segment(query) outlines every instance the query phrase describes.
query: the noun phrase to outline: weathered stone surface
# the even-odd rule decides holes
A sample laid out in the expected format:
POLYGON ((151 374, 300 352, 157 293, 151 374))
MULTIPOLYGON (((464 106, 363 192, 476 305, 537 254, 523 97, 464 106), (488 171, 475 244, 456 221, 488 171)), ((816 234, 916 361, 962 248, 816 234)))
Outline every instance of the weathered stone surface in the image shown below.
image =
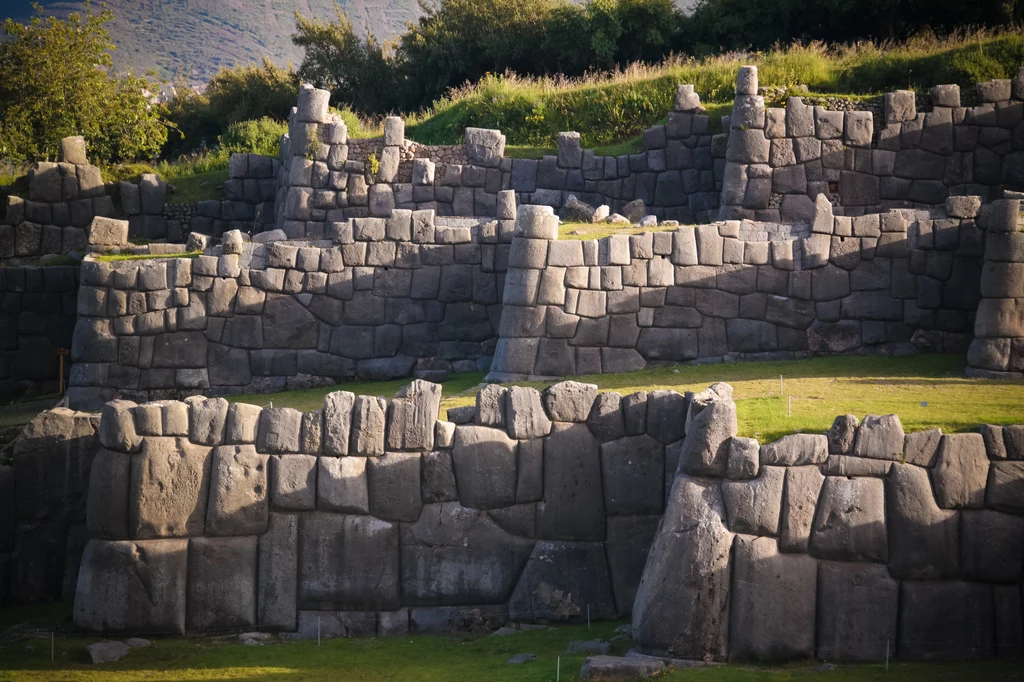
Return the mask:
POLYGON ((323 411, 324 421, 324 453, 333 456, 343 456, 348 454, 352 419, 352 409, 355 403, 355 395, 349 392, 339 391, 328 394, 325 398, 323 411))
POLYGON ((904 442, 904 432, 898 415, 893 414, 883 416, 867 415, 858 429, 852 453, 855 456, 898 461, 902 458, 904 442))
POLYGON ((593 434, 600 442, 604 443, 622 438, 626 435, 625 424, 622 409, 622 398, 620 394, 612 392, 598 394, 595 400, 587 421, 593 434))
MULTIPOLYGON (((128 499, 131 476, 131 456, 100 448, 93 461, 89 478, 89 492, 86 504, 86 521, 91 536, 100 538, 123 539, 128 538, 128 499)), ((15 498, 14 469, 10 467, 4 467, 0 472, 0 489, 8 494, 8 503, 10 507, 10 524, 14 519, 14 502, 15 498), (10 486, 3 485, 4 480, 10 480, 10 486), (9 471, 9 479, 4 478, 9 471)), ((5 525, 0 521, 0 547, 6 544, 3 529, 5 525)), ((6 509, 0 508, 0 512, 7 513, 6 509)))
POLYGON ((225 442, 232 444, 255 443, 257 435, 260 416, 262 410, 259 406, 242 403, 233 403, 229 406, 226 423, 225 442))
POLYGON ((939 507, 948 509, 955 508, 979 508, 984 505, 986 483, 988 478, 989 462, 982 435, 976 434, 947 434, 943 436, 939 447, 935 467, 932 471, 935 498, 939 507))
POLYGON ((664 481, 664 446, 647 435, 624 438, 600 445, 601 467, 604 486, 605 508, 608 515, 628 515, 659 514, 663 508, 662 501, 665 488, 664 481))
POLYGON ((266 532, 269 518, 269 509, 267 497, 268 481, 268 456, 259 454, 252 445, 231 445, 216 447, 213 452, 209 504, 207 511, 205 530, 207 536, 223 536, 258 535, 266 532))
POLYGON ((189 425, 188 440, 195 444, 212 446, 221 444, 224 440, 226 422, 229 404, 224 398, 204 398, 196 395, 185 400, 189 407, 189 425))
POLYGON ((388 450, 431 450, 434 446, 434 428, 438 415, 441 397, 441 386, 427 381, 417 380, 402 389, 391 403, 387 437, 388 450))
POLYGON ((904 442, 904 459, 906 463, 924 467, 930 467, 934 466, 939 447, 943 437, 940 429, 932 429, 930 430, 905 434, 904 442))
POLYGON ((211 448, 195 445, 180 437, 150 437, 145 439, 141 453, 133 456, 129 500, 129 531, 134 540, 166 537, 182 537, 202 534, 204 530, 210 477, 211 448))
POLYGON ((759 471, 759 451, 760 447, 756 439, 734 437, 730 439, 727 470, 727 477, 736 480, 746 480, 756 478, 759 471))
POLYGON ((355 398, 352 414, 351 427, 350 454, 364 456, 379 456, 384 454, 387 403, 384 398, 361 395, 355 398))
POLYGON ((316 509, 317 483, 317 457, 306 455, 289 455, 270 457, 270 500, 272 508, 276 510, 305 511, 316 509))
POLYGON ((506 401, 508 388, 499 384, 488 384, 477 392, 476 401, 476 408, 477 420, 480 425, 504 428, 505 424, 506 401))
POLYGON ((902 658, 913 660, 953 660, 989 658, 994 654, 992 590, 990 586, 957 581, 924 582, 904 581, 901 588, 897 654, 902 658))
POLYGON ((203 631, 254 627, 257 622, 257 537, 208 538, 190 538, 188 550, 188 581, 186 603, 186 628, 191 631, 203 631))
POLYGON ((587 657, 580 670, 579 680, 621 680, 651 677, 666 670, 666 663, 656 658, 636 658, 601 655, 587 657))
POLYGON ((538 505, 537 516, 538 536, 550 539, 586 541, 603 541, 605 536, 605 508, 602 490, 599 445, 585 424, 556 424, 551 433, 544 440, 544 501, 538 505))
POLYGON ((512 438, 523 439, 536 438, 547 435, 551 430, 551 421, 547 416, 542 405, 541 394, 535 389, 527 387, 519 387, 513 386, 508 389, 506 400, 506 426, 508 433, 512 438))
POLYGON ((962 575, 967 579, 985 582, 1016 583, 1021 580, 1024 557, 1024 518, 991 510, 972 510, 961 512, 961 540, 960 567, 962 575))
POLYGON ((1013 462, 993 462, 990 469, 987 491, 987 502, 988 506, 1015 514, 1024 514, 1024 462, 1015 461, 1013 462))
POLYGON ((735 404, 730 400, 722 400, 715 397, 702 401, 695 396, 690 405, 686 423, 686 437, 677 448, 679 470, 694 475, 724 476, 728 465, 730 439, 737 435, 738 429, 735 404))
POLYGON ((517 442, 498 429, 479 426, 461 425, 456 428, 452 454, 460 501, 464 506, 481 509, 495 509, 515 504, 517 483, 517 442))
POLYGON ((957 512, 941 510, 934 500, 927 470, 910 465, 895 463, 885 481, 886 495, 886 518, 889 542, 889 569, 894 578, 905 580, 933 580, 957 576, 959 568, 959 516, 957 512))
POLYGON ((762 465, 797 466, 825 463, 828 455, 828 440, 826 436, 817 434, 793 434, 784 437, 774 442, 762 445, 760 449, 760 461, 762 465))
POLYGON ((539 438, 526 441, 520 441, 518 448, 518 465, 516 495, 516 502, 520 504, 543 501, 543 460, 544 440, 539 438))
POLYGON ((579 621, 589 617, 599 619, 614 618, 617 613, 603 544, 599 542, 575 542, 541 541, 536 544, 509 601, 509 617, 515 621, 579 621))
POLYGON ((598 387, 594 384, 585 384, 573 381, 564 381, 551 386, 544 391, 543 398, 549 417, 555 422, 581 422, 587 420, 598 392, 598 387))
POLYGON ((649 549, 654 539, 661 518, 660 514, 647 516, 613 516, 608 518, 608 528, 605 548, 619 617, 625 617, 631 614, 637 591, 643 572, 649 549))
MULTIPOLYGON (((637 410, 642 402, 646 405, 646 430, 649 435, 665 445, 676 442, 683 437, 687 416, 688 403, 686 397, 674 391, 664 390, 659 390, 643 394, 644 400, 636 400, 637 410)), ((627 433, 634 433, 629 430, 627 411, 627 433)))
POLYGON ((299 532, 299 608, 307 604, 320 608, 327 602, 335 610, 393 610, 399 608, 399 530, 397 525, 371 517, 316 512, 301 516, 299 532))
POLYGON ((403 600, 413 605, 502 604, 507 602, 534 546, 532 541, 507 533, 483 512, 466 508, 457 503, 427 504, 417 523, 402 526, 401 565, 403 600))
POLYGON ((451 452, 447 450, 433 451, 422 454, 422 463, 421 498, 425 504, 457 501, 459 496, 455 476, 455 471, 451 452))
POLYGON ((257 439, 257 449, 262 453, 274 454, 289 453, 298 453, 300 449, 300 444, 302 420, 302 413, 293 408, 264 408, 261 413, 258 426, 257 439))
POLYGON ((781 515, 781 530, 779 542, 779 551, 795 553, 804 553, 808 551, 809 541, 819 493, 825 479, 818 466, 799 466, 786 469, 786 476, 783 503, 781 515))
POLYGON ((888 557, 884 502, 884 483, 880 479, 863 477, 853 478, 829 476, 825 481, 817 507, 815 519, 810 538, 810 554, 818 558, 847 561, 885 562, 888 557))
POLYGON ((824 660, 855 661, 878 661, 895 651, 899 596, 899 583, 890 577, 885 566, 865 563, 841 563, 824 561, 819 564, 817 604, 817 637, 816 658, 824 660))
POLYGON ((271 515, 267 532, 258 538, 258 561, 257 624, 262 629, 294 630, 296 626, 297 602, 297 568, 299 515, 275 513, 271 515))
MULTIPOLYGON (((128 453, 137 452, 142 443, 142 439, 136 434, 134 417, 132 413, 135 403, 122 400, 115 400, 107 403, 102 407, 99 431, 99 440, 101 445, 115 451, 128 453)), ((50 422, 57 423, 52 418, 50 422)))
POLYGON ((752 659, 767 660, 811 657, 814 650, 814 631, 817 583, 817 561, 808 556, 779 554, 775 539, 737 536, 734 545, 729 631, 729 659, 734 660, 752 659))
POLYGON ((90 657, 93 664, 102 664, 116 661, 128 654, 131 648, 125 643, 116 641, 105 641, 89 645, 85 647, 90 657))
POLYGON ((632 636, 644 650, 661 652, 681 658, 722 660, 727 656, 729 635, 728 608, 730 596, 729 560, 733 537, 725 525, 725 510, 719 485, 713 481, 680 475, 675 481, 662 523, 651 547, 633 608, 632 619, 632 636))
POLYGON ((322 457, 317 459, 317 475, 315 488, 316 500, 316 509, 354 514, 370 514, 369 493, 366 472, 368 458, 356 457, 344 457, 338 458, 322 457))
POLYGON ((100 632, 152 632, 185 633, 187 555, 188 540, 112 541, 93 539, 87 545, 83 556, 75 600, 74 624, 83 629, 100 632))
POLYGON ((419 453, 400 453, 390 452, 381 457, 369 458, 367 462, 367 481, 369 492, 370 512, 374 517, 390 521, 415 522, 419 517, 422 506, 420 492, 421 470, 421 457, 419 453))
POLYGON ((843 415, 836 417, 827 434, 828 442, 828 450, 829 454, 833 454, 844 455, 849 453, 853 446, 857 429, 861 423, 855 415, 843 415))
POLYGON ((734 533, 744 533, 765 536, 778 536, 784 482, 786 471, 780 467, 763 467, 757 479, 750 481, 726 481, 722 483, 722 493, 726 506, 729 529, 734 533))

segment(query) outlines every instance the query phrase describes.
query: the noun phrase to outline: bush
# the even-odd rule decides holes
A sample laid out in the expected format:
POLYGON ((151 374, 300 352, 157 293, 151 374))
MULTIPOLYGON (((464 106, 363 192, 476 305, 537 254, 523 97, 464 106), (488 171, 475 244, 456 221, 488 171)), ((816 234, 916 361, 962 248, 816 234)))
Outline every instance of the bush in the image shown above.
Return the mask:
POLYGON ((220 138, 220 146, 229 152, 244 152, 260 154, 272 157, 277 157, 280 150, 280 137, 288 131, 287 125, 266 117, 258 120, 244 121, 230 124, 227 130, 220 138))

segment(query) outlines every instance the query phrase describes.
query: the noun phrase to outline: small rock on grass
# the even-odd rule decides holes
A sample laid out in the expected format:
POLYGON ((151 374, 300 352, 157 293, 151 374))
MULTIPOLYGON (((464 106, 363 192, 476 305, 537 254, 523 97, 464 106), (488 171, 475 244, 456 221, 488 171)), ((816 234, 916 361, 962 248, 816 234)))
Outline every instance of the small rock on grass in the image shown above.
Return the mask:
POLYGON ((584 680, 594 679, 607 680, 623 680, 650 677, 665 670, 666 666, 662 661, 655 659, 628 658, 599 655, 587 658, 580 670, 579 679, 584 680))
POLYGON ((148 647, 151 646, 151 641, 143 638, 130 638, 125 640, 125 644, 132 648, 148 647))
POLYGON ((86 646, 86 649, 90 655, 93 664, 99 664, 117 661, 128 653, 130 649, 128 645, 122 642, 114 641, 105 641, 86 646))
POLYGON ((492 632, 490 636, 495 637, 508 636, 516 634, 516 629, 507 626, 503 626, 492 632))
POLYGON ((610 650, 610 643, 598 640, 592 641, 571 641, 568 646, 566 653, 570 654, 585 653, 585 654, 598 655, 608 654, 610 650))
POLYGON ((532 654, 517 654, 506 660, 506 664, 524 664, 538 660, 536 656, 532 654))

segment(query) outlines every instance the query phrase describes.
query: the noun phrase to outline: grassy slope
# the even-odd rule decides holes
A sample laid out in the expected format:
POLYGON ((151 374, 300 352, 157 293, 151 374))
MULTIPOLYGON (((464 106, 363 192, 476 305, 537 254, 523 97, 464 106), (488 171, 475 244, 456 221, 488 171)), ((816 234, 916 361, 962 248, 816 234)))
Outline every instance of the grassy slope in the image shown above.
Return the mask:
POLYGON ((603 223, 569 223, 559 224, 559 240, 585 240, 600 239, 608 236, 619 235, 636 235, 651 232, 674 231, 676 227, 652 227, 645 228, 621 227, 603 223))
MULTIPOLYGON (((610 639, 620 622, 598 622, 588 632, 587 625, 559 625, 547 630, 522 632, 506 637, 473 636, 464 638, 423 636, 325 640, 320 648, 315 641, 275 642, 262 646, 244 646, 231 639, 219 640, 182 638, 156 639, 152 647, 134 650, 119 662, 97 666, 89 664, 84 646, 99 639, 64 635, 57 637, 55 647, 56 664, 50 664, 49 636, 6 643, 0 646, 0 680, 24 682, 55 680, 90 682, 125 682, 139 680, 220 680, 382 682, 440 682, 459 681, 528 682, 554 679, 560 665, 562 680, 575 681, 585 656, 564 654, 569 641, 585 639, 610 639), (504 662, 517 653, 533 653, 539 660, 523 665, 509 665, 504 662)), ((915 682, 967 682, 980 679, 1024 680, 1024 669, 1015 662, 893 664, 887 673, 881 664, 838 666, 827 678, 839 682, 866 682, 896 680, 915 682)), ((792 682, 821 679, 814 662, 769 667, 747 665, 672 672, 658 679, 669 681, 724 682, 792 682)), ((16 617, 39 611, 49 617, 41 622, 51 626, 68 607, 59 605, 41 608, 0 610, 0 622, 18 622, 17 618, 5 618, 5 611, 17 612, 16 617)))
MULTIPOLYGON (((697 391, 718 380, 730 383, 735 388, 740 434, 766 442, 795 431, 827 431, 836 415, 850 413, 856 415, 898 413, 907 432, 939 427, 948 432, 968 431, 983 423, 1024 423, 1024 382, 964 379, 964 357, 952 355, 920 355, 903 357, 837 357, 790 361, 660 367, 632 373, 575 377, 580 381, 595 383, 602 389, 626 395, 635 391, 665 389, 697 391), (784 396, 780 397, 779 376, 783 376, 784 396), (792 396, 792 415, 787 414, 792 396)), ((264 405, 289 406, 304 410, 319 409, 327 392, 344 389, 360 394, 392 396, 407 380, 389 382, 344 384, 336 387, 254 396, 241 396, 230 400, 264 405)), ((473 404, 482 374, 456 375, 443 385, 442 413, 451 407, 473 404)), ((542 389, 547 383, 521 382, 542 389)))

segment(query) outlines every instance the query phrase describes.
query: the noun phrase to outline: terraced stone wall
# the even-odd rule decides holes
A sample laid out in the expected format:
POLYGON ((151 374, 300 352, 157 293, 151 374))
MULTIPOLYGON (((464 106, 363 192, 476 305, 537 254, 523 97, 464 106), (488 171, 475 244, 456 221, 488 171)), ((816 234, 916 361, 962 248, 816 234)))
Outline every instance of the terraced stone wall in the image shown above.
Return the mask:
POLYGON ((739 221, 726 221, 665 232, 615 236, 589 241, 558 239, 558 220, 549 207, 520 207, 505 286, 501 330, 490 377, 496 380, 638 370, 650 364, 698 360, 777 359, 841 353, 963 352, 970 343, 978 302, 987 227, 1009 201, 982 208, 978 197, 951 197, 945 207, 929 210, 902 209, 854 217, 833 215, 831 203, 820 194, 814 218, 809 226, 739 221))
POLYGON ((977 84, 977 105, 963 107, 959 85, 939 85, 931 89, 929 111, 918 111, 914 91, 898 91, 885 95, 883 117, 877 123, 871 111, 833 111, 807 105, 798 97, 790 97, 785 108, 767 108, 759 92, 756 66, 740 67, 732 116, 724 121, 728 134, 721 184, 721 219, 754 219, 767 221, 808 222, 814 217, 814 198, 823 193, 849 217, 894 208, 918 208, 941 204, 951 195, 979 195, 985 202, 1000 198, 1000 188, 1024 190, 1024 68, 1014 80, 998 80, 977 84))
POLYGON ((827 434, 795 434, 767 444, 737 436, 735 408, 728 385, 717 384, 689 400, 685 439, 672 447, 679 459, 664 515, 647 560, 632 613, 633 637, 646 652, 686 659, 719 660, 806 658, 846 661, 881 661, 889 656, 905 659, 964 659, 1020 656, 1023 652, 1021 586, 1024 557, 1024 426, 983 426, 978 433, 943 434, 937 430, 906 434, 897 415, 837 418, 827 434))
POLYGON ((597 394, 597 386, 565 382, 546 389, 486 387, 473 406, 448 410, 448 421, 438 421, 441 386, 417 380, 390 400, 339 392, 328 394, 322 409, 304 414, 289 408, 267 408, 204 397, 145 404, 114 400, 103 408, 87 506, 90 541, 85 550, 75 603, 75 623, 90 630, 150 633, 199 632, 263 629, 317 636, 396 634, 496 627, 508 621, 549 622, 615 618, 630 613, 647 549, 661 516, 667 484, 676 468, 671 445, 682 438, 688 397, 669 391, 630 395, 597 394))
POLYGON ((132 397, 140 400, 178 398, 199 393, 219 395, 268 392, 325 385, 347 378, 385 379, 413 375, 435 378, 454 371, 483 371, 489 368, 501 316, 502 288, 514 226, 515 204, 507 191, 499 220, 437 218, 432 211, 395 210, 389 218, 357 218, 333 224, 330 239, 262 242, 243 242, 240 232, 196 259, 135 260, 104 264, 89 258, 83 265, 72 357, 69 398, 73 406, 95 410, 112 397, 132 397))

